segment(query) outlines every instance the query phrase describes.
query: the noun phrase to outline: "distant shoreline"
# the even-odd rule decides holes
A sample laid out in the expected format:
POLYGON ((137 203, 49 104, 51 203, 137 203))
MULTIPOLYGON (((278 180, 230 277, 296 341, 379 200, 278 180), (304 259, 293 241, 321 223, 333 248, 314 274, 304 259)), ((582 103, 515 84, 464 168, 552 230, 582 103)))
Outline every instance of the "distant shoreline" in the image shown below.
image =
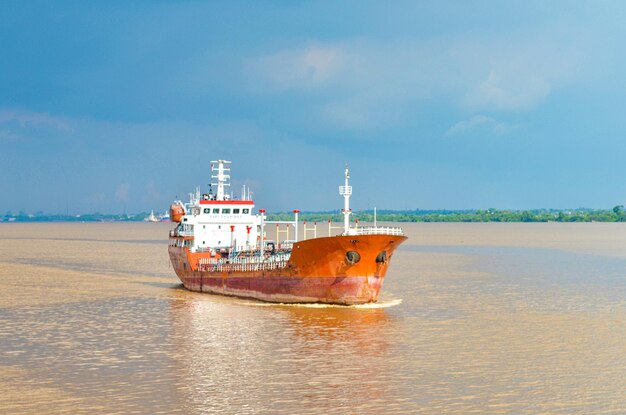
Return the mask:
MULTIPOLYGON (((500 210, 496 209, 478 210, 378 210, 376 217, 377 221, 384 222, 626 222, 626 212, 623 206, 619 205, 611 209, 545 209, 523 210, 500 210)), ((64 222, 144 222, 150 213, 145 212, 134 214, 102 214, 98 213, 79 215, 50 215, 41 213, 33 214, 7 212, 4 216, 0 216, 0 223, 64 222)), ((329 211, 325 212, 302 212, 299 217, 299 221, 316 222, 343 222, 343 215, 338 211, 329 211)), ((353 211, 352 220, 358 220, 362 222, 374 222, 374 210, 353 211)), ((280 212, 267 214, 268 220, 293 220, 293 213, 280 212)))

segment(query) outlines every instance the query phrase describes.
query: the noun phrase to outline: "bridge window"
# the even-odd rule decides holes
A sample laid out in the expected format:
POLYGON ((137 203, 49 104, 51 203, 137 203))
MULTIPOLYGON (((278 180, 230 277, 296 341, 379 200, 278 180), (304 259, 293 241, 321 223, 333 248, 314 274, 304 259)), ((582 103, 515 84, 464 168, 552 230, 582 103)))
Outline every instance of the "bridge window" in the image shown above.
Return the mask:
POLYGON ((243 214, 249 214, 249 209, 245 208, 243 210, 243 214))
POLYGON ((238 214, 240 213, 240 209, 233 209, 233 214, 238 214))
POLYGON ((231 213, 231 209, 229 208, 223 208, 222 210, 222 214, 229 214, 231 213))
POLYGON ((219 208, 213 208, 212 213, 215 214, 219 214, 219 208))
POLYGON ((205 208, 204 211, 205 214, 209 214, 210 213, 210 209, 209 208, 205 208))

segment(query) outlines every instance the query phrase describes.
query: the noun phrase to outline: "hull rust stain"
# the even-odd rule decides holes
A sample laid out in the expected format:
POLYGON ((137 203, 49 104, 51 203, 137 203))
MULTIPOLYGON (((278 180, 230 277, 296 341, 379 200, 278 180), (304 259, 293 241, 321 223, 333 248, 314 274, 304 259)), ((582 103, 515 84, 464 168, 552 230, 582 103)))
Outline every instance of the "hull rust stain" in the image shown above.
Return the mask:
POLYGON ((209 252, 191 252, 185 247, 169 246, 169 253, 171 261, 176 273, 186 288, 193 291, 252 298, 264 301, 288 303, 322 303, 351 305, 376 302, 390 262, 396 248, 408 238, 401 235, 348 235, 311 239, 295 243, 291 254, 285 265, 274 269, 247 271, 230 270, 212 271, 204 268, 200 265, 203 258, 209 258, 209 252), (356 251, 361 259, 353 264, 345 255, 350 251, 356 251))

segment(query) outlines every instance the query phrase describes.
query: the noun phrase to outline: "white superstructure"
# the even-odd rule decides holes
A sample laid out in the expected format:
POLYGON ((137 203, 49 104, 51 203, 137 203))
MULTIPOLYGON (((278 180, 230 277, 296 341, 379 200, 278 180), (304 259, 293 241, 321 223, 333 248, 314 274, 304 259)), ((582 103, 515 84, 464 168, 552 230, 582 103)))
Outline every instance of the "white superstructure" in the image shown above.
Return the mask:
POLYGON ((254 202, 248 199, 249 195, 244 194, 241 200, 233 200, 225 191, 225 187, 229 186, 230 161, 222 160, 212 161, 212 173, 211 178, 217 181, 210 186, 217 186, 217 191, 214 195, 211 190, 207 193, 201 195, 198 189, 195 194, 190 194, 190 201, 185 206, 185 213, 176 232, 180 235, 194 236, 187 243, 192 252, 212 249, 216 250, 223 249, 238 252, 256 249, 260 236, 261 214, 253 214, 254 202))
MULTIPOLYGON (((179 224, 170 233, 172 246, 187 246, 191 252, 211 252, 212 256, 219 254, 230 261, 241 254, 248 256, 254 252, 261 257, 268 249, 273 253, 287 254, 291 252, 291 245, 299 240, 298 227, 298 218, 299 210, 294 210, 294 221, 266 221, 265 209, 260 209, 258 214, 253 213, 254 205, 249 188, 243 187, 240 200, 232 198, 225 190, 230 186, 230 160, 215 160, 211 166, 211 179, 216 180, 210 184, 208 193, 201 194, 199 187, 195 193, 190 193, 189 203, 175 202, 174 207, 178 206, 181 213, 180 219, 174 219, 179 224), (265 236, 267 225, 276 225, 277 240, 279 232, 287 237, 282 242, 267 241, 265 236), (293 229, 294 239, 289 238, 289 229, 293 229), (214 186, 218 189, 214 195, 212 190, 214 186), (284 230, 279 229, 281 225, 286 226, 284 230)), ((339 193, 344 199, 344 207, 342 211, 344 218, 343 235, 390 234, 403 234, 400 228, 379 227, 359 227, 357 222, 354 227, 350 227, 350 216, 352 212, 350 205, 350 198, 353 189, 349 184, 349 169, 346 163, 344 185, 339 187, 339 193)), ((305 240, 308 229, 304 221, 305 240)), ((329 220, 329 236, 332 227, 329 220)))

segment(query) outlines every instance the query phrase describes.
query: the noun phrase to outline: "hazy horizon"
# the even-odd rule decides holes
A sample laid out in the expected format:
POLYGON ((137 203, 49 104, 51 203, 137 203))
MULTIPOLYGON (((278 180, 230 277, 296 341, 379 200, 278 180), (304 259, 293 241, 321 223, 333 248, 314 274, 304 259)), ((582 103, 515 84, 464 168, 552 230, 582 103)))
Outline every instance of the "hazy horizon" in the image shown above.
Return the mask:
POLYGON ((393 210, 536 209, 540 206, 581 206, 595 210, 626 204, 626 125, 622 114, 626 98, 625 9, 620 2, 477 1, 367 3, 350 1, 247 4, 243 2, 119 2, 107 3, 8 1, 0 3, 0 166, 0 212, 141 212, 166 209, 171 201, 209 183, 210 159, 231 159, 234 195, 245 184, 251 187, 258 206, 275 212, 292 210, 329 211, 343 206, 336 187, 342 184, 344 164, 350 162, 354 210, 379 208, 393 210))
MULTIPOLYGON (((563 208, 531 208, 525 209, 503 208, 462 208, 456 209, 440 208, 424 209, 420 208, 406 209, 395 209, 377 208, 378 214, 393 213, 451 212, 452 213, 484 211, 494 209, 500 212, 508 211, 513 212, 521 212, 525 211, 534 212, 547 212, 606 211, 610 211, 619 204, 611 207, 597 208, 579 207, 573 208, 569 207, 563 208)), ((142 211, 118 211, 120 212, 90 211, 81 212, 75 211, 56 212, 48 211, 15 211, 7 210, 0 213, 0 217, 10 216, 19 216, 20 214, 36 216, 78 216, 101 215, 109 216, 126 215, 132 216, 147 214, 152 211, 155 215, 159 215, 169 213, 169 206, 162 209, 149 209, 142 211)), ((300 210, 300 214, 336 214, 342 210, 339 208, 336 209, 322 210, 300 210)), ((290 214, 293 210, 276 210, 274 211, 268 211, 267 214, 290 214)), ((373 213, 373 208, 366 209, 355 209, 353 213, 373 213)), ((255 211, 264 207, 255 205, 255 211)))

